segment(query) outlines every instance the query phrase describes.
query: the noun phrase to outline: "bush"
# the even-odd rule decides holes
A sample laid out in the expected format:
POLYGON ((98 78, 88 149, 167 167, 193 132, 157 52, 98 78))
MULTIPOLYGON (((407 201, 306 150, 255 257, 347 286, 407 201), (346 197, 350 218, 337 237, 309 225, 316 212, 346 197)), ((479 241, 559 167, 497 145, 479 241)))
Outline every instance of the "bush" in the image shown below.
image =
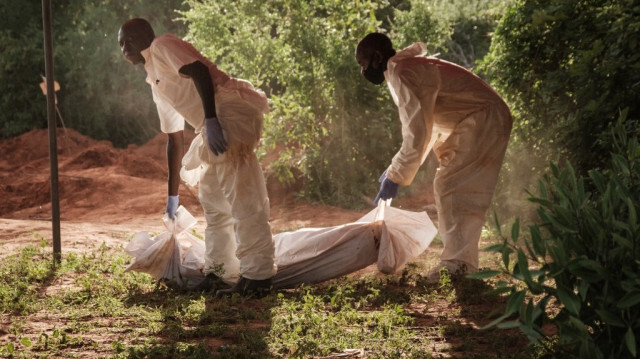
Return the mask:
POLYGON ((278 146, 278 158, 270 164, 269 172, 277 174, 284 183, 299 180, 301 184, 300 195, 309 199, 347 206, 361 206, 363 193, 374 193, 377 188, 376 180, 399 145, 400 129, 396 119, 396 110, 385 87, 369 85, 362 77, 354 57, 355 47, 360 38, 372 31, 380 30, 375 13, 387 3, 371 1, 350 2, 317 0, 271 1, 257 2, 248 0, 209 1, 188 1, 190 9, 182 13, 189 26, 188 39, 223 70, 233 76, 244 78, 265 90, 271 101, 271 112, 266 116, 263 137, 265 148, 273 150, 278 146))
POLYGON ((634 1, 597 0, 593 1, 535 0, 520 0, 507 10, 495 31, 489 55, 484 58, 481 69, 490 76, 493 85, 507 97, 514 114, 514 131, 516 138, 530 143, 535 150, 553 158, 559 153, 570 158, 582 176, 589 170, 606 166, 608 155, 613 149, 610 142, 601 141, 601 136, 616 119, 615 115, 621 108, 629 108, 629 118, 635 128, 640 128, 638 111, 640 92, 640 52, 638 48, 640 41, 640 6, 634 1))
POLYGON ((511 238, 504 238, 504 242, 486 249, 502 254, 503 271, 484 271, 475 275, 478 279, 503 273, 511 277, 516 283, 499 282, 498 291, 510 292, 505 314, 490 324, 505 328, 518 327, 534 342, 551 342, 541 334, 542 323, 550 322, 558 328, 558 336, 552 346, 555 353, 565 357, 594 358, 636 358, 638 353, 636 342, 640 335, 640 222, 637 217, 640 212, 640 148, 637 137, 629 135, 630 130, 625 127, 626 110, 607 134, 616 150, 611 156, 611 168, 606 170, 591 170, 587 178, 577 177, 572 166, 568 164, 563 170, 552 164, 551 174, 540 181, 540 194, 530 199, 538 205, 539 223, 532 225, 523 245, 519 243, 519 220, 513 224, 511 238), (559 304, 560 312, 553 316, 547 309, 550 304, 559 304), (518 318, 507 322, 516 313, 518 318))
MULTIPOLYGON (((179 32, 181 25, 173 23, 171 18, 182 1, 166 0, 149 5, 148 1, 108 0, 90 0, 86 1, 52 1, 52 30, 54 57, 54 76, 61 88, 57 95, 59 109, 66 125, 96 139, 107 139, 119 146, 125 146, 131 143, 143 143, 159 132, 157 113, 142 67, 135 67, 127 63, 121 55, 117 40, 118 29, 123 22, 133 17, 140 16, 147 18, 159 34, 166 31, 179 32)), ((43 38, 40 2, 13 0, 5 0, 0 3, 0 15, 4 20, 0 26, 0 83, 2 87, 2 97, 0 101, 0 138, 15 136, 35 128, 47 128, 46 99, 39 87, 44 70, 43 38)))

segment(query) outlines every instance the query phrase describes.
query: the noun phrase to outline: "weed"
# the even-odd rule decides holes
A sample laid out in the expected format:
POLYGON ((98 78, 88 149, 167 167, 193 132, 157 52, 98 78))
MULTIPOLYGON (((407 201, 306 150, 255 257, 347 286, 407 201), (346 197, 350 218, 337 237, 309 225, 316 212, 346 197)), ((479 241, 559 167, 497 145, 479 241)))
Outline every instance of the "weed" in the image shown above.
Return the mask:
POLYGON ((307 285, 270 295, 260 300, 236 297, 218 300, 206 294, 178 291, 159 285, 147 274, 124 272, 128 258, 121 247, 110 247, 103 244, 84 254, 66 253, 57 269, 51 267, 52 256, 40 247, 26 247, 18 254, 6 257, 0 270, 0 297, 2 301, 2 320, 13 323, 0 346, 0 356, 27 357, 41 356, 70 357, 79 352, 119 358, 157 357, 162 358, 303 358, 333 355, 354 348, 361 348, 368 358, 428 358, 476 351, 473 341, 489 334, 495 352, 514 352, 513 341, 499 336, 500 331, 480 332, 464 323, 463 317, 482 318, 474 308, 492 301, 480 299, 480 293, 493 288, 478 282, 454 280, 445 275, 439 285, 426 284, 420 274, 421 266, 412 264, 396 276, 380 276, 344 277, 311 286, 307 285), (436 344, 432 335, 438 330, 437 338, 461 337, 465 340, 454 346, 436 344), (445 310, 433 315, 419 309, 445 305, 445 310), (42 329, 43 316, 52 326, 42 329))

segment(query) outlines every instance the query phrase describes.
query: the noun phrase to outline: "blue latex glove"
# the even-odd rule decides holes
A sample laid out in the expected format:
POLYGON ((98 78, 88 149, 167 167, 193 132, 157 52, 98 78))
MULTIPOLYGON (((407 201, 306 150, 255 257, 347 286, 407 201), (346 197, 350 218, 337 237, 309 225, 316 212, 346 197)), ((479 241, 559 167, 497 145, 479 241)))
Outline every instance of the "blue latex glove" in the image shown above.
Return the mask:
POLYGON ((205 127, 207 139, 208 144, 209 148, 216 156, 225 152, 227 147, 227 143, 223 135, 222 129, 218 120, 215 116, 210 118, 205 118, 205 127))
POLYGON ((179 196, 177 195, 175 196, 168 196, 167 200, 166 211, 165 211, 171 219, 175 219, 179 201, 179 196))
POLYGON ((385 171, 380 177, 378 181, 381 183, 380 189, 373 203, 374 205, 378 205, 379 200, 385 200, 395 198, 397 195, 399 185, 389 179, 388 179, 386 175, 387 171, 385 171))

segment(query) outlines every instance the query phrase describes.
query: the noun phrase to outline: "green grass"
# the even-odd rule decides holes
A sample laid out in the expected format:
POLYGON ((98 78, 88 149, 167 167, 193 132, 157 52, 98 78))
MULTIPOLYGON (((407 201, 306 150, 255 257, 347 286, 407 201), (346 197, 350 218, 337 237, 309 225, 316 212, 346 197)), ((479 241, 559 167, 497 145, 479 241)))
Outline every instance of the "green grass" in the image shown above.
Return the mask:
POLYGON ((345 277, 323 283, 274 293, 260 300, 235 297, 218 300, 210 293, 191 293, 177 292, 159 285, 148 275, 123 271, 130 259, 122 249, 103 245, 86 254, 66 253, 58 267, 52 265, 52 255, 46 251, 43 240, 40 246, 31 246, 3 259, 0 269, 0 323, 10 323, 0 331, 0 356, 19 358, 60 357, 165 358, 301 358, 326 357, 354 348, 365 354, 367 358, 528 358, 525 338, 515 330, 479 330, 505 305, 502 297, 481 295, 492 287, 483 281, 443 279, 440 283, 428 284, 420 274, 423 270, 420 262, 407 267, 404 272, 393 276, 365 275, 358 277, 345 277))

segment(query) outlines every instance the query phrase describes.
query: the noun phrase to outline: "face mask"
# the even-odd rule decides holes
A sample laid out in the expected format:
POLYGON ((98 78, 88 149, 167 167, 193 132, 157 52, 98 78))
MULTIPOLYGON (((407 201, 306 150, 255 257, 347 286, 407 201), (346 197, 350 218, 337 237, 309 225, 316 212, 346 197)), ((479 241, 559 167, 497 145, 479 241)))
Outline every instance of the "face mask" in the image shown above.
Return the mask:
POLYGON ((371 82, 377 85, 378 85, 385 81, 384 72, 381 68, 377 69, 373 68, 372 64, 374 59, 374 55, 372 55, 369 64, 367 68, 364 72, 363 74, 366 79, 371 82))

